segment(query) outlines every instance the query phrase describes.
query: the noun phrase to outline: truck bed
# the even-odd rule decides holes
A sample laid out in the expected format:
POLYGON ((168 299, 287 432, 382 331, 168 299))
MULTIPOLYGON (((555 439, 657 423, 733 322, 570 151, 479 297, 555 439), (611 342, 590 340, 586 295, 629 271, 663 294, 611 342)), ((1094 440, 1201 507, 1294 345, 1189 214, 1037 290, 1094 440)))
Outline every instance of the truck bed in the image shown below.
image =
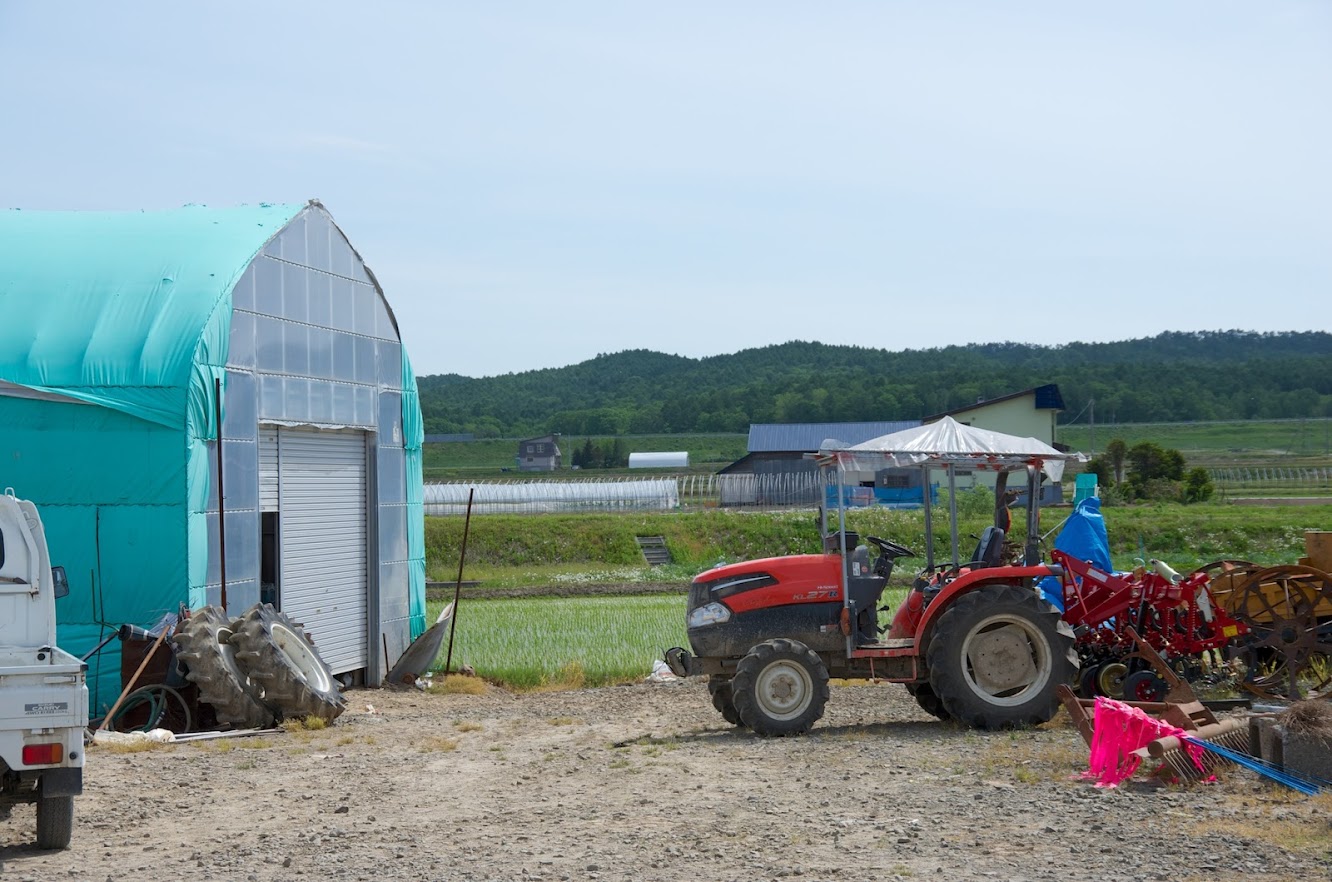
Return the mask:
POLYGON ((56 647, 36 648, 0 647, 0 730, 81 727, 87 726, 87 694, 84 662, 56 647))

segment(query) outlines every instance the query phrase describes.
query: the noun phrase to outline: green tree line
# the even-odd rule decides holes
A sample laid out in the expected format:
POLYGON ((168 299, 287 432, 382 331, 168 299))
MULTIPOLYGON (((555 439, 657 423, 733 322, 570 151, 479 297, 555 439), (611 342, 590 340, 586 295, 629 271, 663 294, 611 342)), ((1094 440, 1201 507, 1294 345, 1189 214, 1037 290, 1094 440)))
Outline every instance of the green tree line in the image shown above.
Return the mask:
POLYGON ((1110 343, 1072 343, 1055 346, 1001 343, 899 351, 796 341, 697 360, 640 349, 603 355, 577 365, 481 378, 449 374, 417 378, 427 433, 471 432, 478 437, 515 437, 555 432, 576 436, 746 431, 751 423, 817 422, 919 419, 1048 383, 1058 383, 1071 419, 1093 398, 1098 421, 1145 422, 1332 417, 1332 334, 1321 332, 1167 332, 1154 337, 1110 343))

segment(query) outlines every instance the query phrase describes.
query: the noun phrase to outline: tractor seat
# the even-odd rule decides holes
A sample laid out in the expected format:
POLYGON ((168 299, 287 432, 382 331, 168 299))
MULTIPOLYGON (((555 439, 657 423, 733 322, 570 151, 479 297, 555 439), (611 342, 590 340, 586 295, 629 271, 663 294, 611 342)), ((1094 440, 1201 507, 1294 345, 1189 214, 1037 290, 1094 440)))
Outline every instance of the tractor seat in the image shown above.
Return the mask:
POLYGON ((985 529, 981 535, 978 545, 968 565, 977 568, 998 566, 1002 561, 1003 546, 1006 536, 1004 530, 995 526, 990 526, 985 529))

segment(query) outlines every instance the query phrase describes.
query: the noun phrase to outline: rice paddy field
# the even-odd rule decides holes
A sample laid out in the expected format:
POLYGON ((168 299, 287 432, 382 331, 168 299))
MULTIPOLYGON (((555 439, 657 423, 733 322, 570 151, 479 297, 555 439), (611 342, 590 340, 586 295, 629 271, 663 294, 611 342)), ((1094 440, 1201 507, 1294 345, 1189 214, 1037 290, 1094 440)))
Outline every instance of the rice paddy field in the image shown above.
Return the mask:
MULTIPOLYGON (((538 597, 495 599, 463 599, 457 607, 452 669, 469 664, 481 677, 517 690, 589 687, 639 681, 650 675, 654 663, 672 646, 688 646, 684 624, 686 601, 684 593, 597 597, 538 597)), ((427 621, 435 621, 445 603, 428 603, 427 621)), ((896 605, 904 594, 900 589, 885 593, 886 601, 896 605)), ((434 668, 443 670, 447 643, 434 668)))
MULTIPOLYGON (((652 665, 670 646, 687 645, 684 630, 685 599, 683 593, 624 597, 540 597, 460 601, 457 611, 452 666, 471 665, 481 677, 521 690, 553 686, 599 686, 642 679, 652 671, 652 665)), ((433 621, 444 604, 435 602, 428 606, 428 620, 433 621)), ((436 663, 441 670, 445 661, 443 652, 436 663)))

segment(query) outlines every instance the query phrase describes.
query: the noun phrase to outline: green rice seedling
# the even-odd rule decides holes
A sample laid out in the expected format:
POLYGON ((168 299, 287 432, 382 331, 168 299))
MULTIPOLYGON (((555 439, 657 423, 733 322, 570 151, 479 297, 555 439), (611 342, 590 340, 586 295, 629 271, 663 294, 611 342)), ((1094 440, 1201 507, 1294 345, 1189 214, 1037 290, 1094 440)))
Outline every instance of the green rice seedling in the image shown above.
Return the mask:
MULTIPOLYGON (((685 602, 681 595, 649 595, 628 597, 552 597, 468 601, 459 605, 453 655, 454 664, 469 663, 481 677, 519 689, 550 688, 552 684, 570 688, 627 682, 645 677, 667 647, 688 644, 684 628, 685 602)), ((437 615, 438 609, 427 611, 428 616, 437 615)), ((435 664, 442 667, 442 656, 435 664)))

